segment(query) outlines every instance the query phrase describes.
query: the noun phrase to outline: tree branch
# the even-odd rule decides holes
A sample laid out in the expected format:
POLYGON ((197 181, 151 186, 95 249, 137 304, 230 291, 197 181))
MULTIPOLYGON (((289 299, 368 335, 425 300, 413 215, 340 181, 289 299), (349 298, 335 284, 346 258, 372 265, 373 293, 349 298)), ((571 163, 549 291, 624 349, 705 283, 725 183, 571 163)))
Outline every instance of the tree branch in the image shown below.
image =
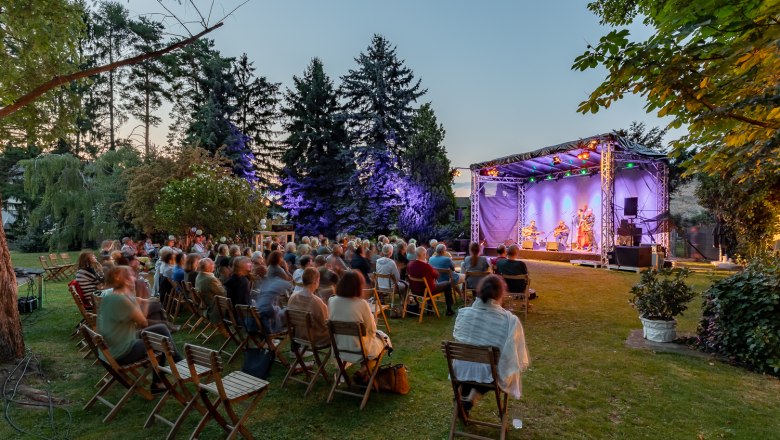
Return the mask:
POLYGON ((220 22, 208 28, 193 36, 156 51, 146 53, 127 59, 62 76, 56 76, 49 81, 37 87, 31 91, 17 99, 13 104, 0 108, 0 119, 7 117, 34 101, 42 95, 51 90, 64 84, 80 79, 118 68, 123 66, 136 64, 144 61, 148 59, 156 58, 183 47, 187 46, 205 35, 222 26, 224 22, 220 22))

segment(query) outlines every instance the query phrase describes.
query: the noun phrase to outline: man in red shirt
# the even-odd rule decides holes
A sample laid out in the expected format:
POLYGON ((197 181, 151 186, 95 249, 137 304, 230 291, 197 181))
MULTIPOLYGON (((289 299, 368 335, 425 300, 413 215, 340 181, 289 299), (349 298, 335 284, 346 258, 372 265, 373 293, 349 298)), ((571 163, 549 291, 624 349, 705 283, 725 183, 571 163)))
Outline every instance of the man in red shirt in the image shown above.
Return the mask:
MULTIPOLYGON (((447 308, 446 315, 450 316, 454 314, 452 307, 453 302, 451 282, 449 280, 437 283, 439 273, 426 261, 427 251, 424 247, 420 246, 415 251, 416 259, 408 264, 406 269, 408 276, 416 278, 425 278, 432 290, 432 294, 444 292, 447 308)), ((426 286, 422 283, 409 280, 409 287, 413 293, 422 295, 426 286)))

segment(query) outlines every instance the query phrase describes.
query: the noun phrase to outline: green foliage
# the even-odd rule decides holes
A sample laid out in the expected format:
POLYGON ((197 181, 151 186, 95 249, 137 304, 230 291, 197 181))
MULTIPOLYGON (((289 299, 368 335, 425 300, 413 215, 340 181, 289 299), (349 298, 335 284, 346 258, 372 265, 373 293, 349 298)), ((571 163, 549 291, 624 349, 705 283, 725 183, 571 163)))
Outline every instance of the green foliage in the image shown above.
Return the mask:
MULTIPOLYGON (((30 91, 57 75, 67 74, 77 70, 77 45, 85 30, 83 3, 69 0, 0 0, 0 79, 0 108, 11 104, 30 91)), ((66 87, 46 93, 40 98, 9 117, 0 118, 0 139, 31 143, 37 140, 50 141, 64 135, 68 132, 75 113, 74 96, 66 87)))
POLYGON ((40 203, 32 210, 30 217, 30 229, 37 230, 43 229, 48 237, 47 241, 50 249, 61 250, 73 247, 85 247, 91 242, 116 237, 127 229, 121 218, 122 204, 126 196, 126 183, 123 176, 123 171, 140 163, 137 152, 126 147, 103 155, 92 163, 83 163, 77 158, 69 154, 56 155, 51 154, 20 162, 24 170, 25 193, 30 197, 40 199, 40 203))
POLYGON ((754 259, 742 272, 713 284, 704 294, 703 314, 698 330, 699 343, 703 348, 734 360, 756 371, 780 376, 780 306, 780 257, 754 259))
POLYGON ((185 232, 195 225, 215 235, 233 236, 237 234, 247 237, 258 227, 260 219, 264 218, 267 210, 263 203, 263 194, 257 189, 252 187, 245 179, 233 176, 227 168, 215 169, 196 164, 192 170, 192 176, 168 182, 162 190, 159 202, 155 207, 155 215, 160 228, 173 232, 185 232))
POLYGON ((686 283, 685 279, 690 275, 690 269, 675 269, 647 270, 642 272, 640 281, 631 288, 632 299, 628 300, 644 319, 659 320, 669 321, 682 314, 688 308, 688 304, 696 294, 692 287, 686 283))
POLYGON ((154 208, 159 201, 162 190, 170 181, 183 179, 192 176, 192 166, 197 165, 218 168, 225 164, 222 161, 213 157, 206 151, 200 148, 188 147, 176 151, 174 157, 164 156, 147 158, 146 162, 139 166, 126 170, 127 188, 127 198, 122 212, 135 227, 148 234, 161 231, 156 219, 154 208))
POLYGON ((744 201, 769 195, 771 203, 776 203, 780 192, 780 104, 777 75, 780 68, 780 21, 780 2, 717 0, 697 1, 677 0, 597 0, 588 7, 598 14, 604 24, 623 26, 641 18, 656 31, 645 41, 631 41, 627 29, 613 29, 574 61, 573 69, 582 70, 604 67, 609 75, 578 108, 581 113, 596 112, 607 107, 628 93, 640 94, 647 100, 646 111, 673 118, 670 127, 687 126, 688 133, 672 143, 674 156, 695 153, 686 163, 690 173, 702 172, 745 189, 744 201))

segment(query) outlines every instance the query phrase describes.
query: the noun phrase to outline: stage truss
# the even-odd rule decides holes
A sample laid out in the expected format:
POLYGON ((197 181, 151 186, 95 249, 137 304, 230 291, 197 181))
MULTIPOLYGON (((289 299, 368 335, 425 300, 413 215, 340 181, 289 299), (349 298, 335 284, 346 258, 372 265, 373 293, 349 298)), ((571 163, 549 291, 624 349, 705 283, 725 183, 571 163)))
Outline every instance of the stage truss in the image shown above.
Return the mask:
MULTIPOLYGON (((654 242, 669 250, 669 234, 667 217, 669 212, 668 173, 668 166, 665 160, 653 160, 641 155, 627 152, 636 145, 619 136, 610 136, 600 142, 601 152, 601 162, 599 166, 586 168, 587 174, 598 169, 601 175, 601 219, 600 242, 598 246, 600 259, 605 268, 608 263, 608 253, 614 250, 616 234, 614 200, 615 171, 619 164, 628 162, 644 165, 646 170, 651 173, 658 184, 659 190, 656 197, 656 204, 660 225, 653 235, 654 242), (616 150, 616 146, 621 147, 623 151, 616 150)), ((503 176, 489 176, 481 175, 482 169, 476 167, 472 170, 471 189, 471 242, 479 242, 480 233, 479 195, 486 182, 513 183, 517 184, 517 228, 515 242, 521 244, 521 231, 525 221, 526 199, 526 189, 529 179, 503 176)), ((559 172, 552 175, 554 178, 563 173, 559 172)))

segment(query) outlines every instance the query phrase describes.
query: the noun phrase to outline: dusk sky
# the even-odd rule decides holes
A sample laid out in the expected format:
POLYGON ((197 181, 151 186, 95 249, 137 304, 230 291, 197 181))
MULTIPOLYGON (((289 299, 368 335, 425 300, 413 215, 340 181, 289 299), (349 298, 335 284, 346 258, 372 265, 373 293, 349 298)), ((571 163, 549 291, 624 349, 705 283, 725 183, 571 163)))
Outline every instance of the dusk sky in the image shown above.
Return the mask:
MULTIPOLYGON (((626 127, 633 121, 644 121, 649 127, 666 125, 666 121, 645 113, 643 98, 632 96, 595 115, 578 114, 575 109, 604 78, 603 69, 582 72, 570 70, 575 58, 608 31, 586 7, 587 1, 550 0, 541 2, 503 1, 486 2, 447 0, 377 2, 352 0, 328 1, 273 1, 251 0, 225 21, 225 26, 208 35, 225 56, 238 56, 245 51, 258 69, 256 73, 288 87, 294 74, 300 76, 313 57, 318 57, 324 62, 326 72, 338 86, 340 77, 356 66, 354 58, 367 48, 373 34, 382 34, 397 46, 397 54, 414 72, 428 92, 420 103, 430 101, 446 132, 445 145, 453 166, 458 167, 577 139, 626 127)), ((133 0, 127 5, 133 15, 163 10, 154 0, 133 0)), ((213 22, 241 2, 223 1, 216 4, 211 17, 213 22)), ((195 17, 193 7, 165 1, 171 10, 189 18, 195 17)), ((457 195, 467 195, 469 179, 467 171, 456 182, 457 195)), ((631 38, 646 38, 650 30, 633 26, 631 38)), ((156 144, 164 144, 165 123, 155 133, 156 144)), ((211 1, 195 3, 206 15, 211 1)), ((190 27, 196 33, 197 24, 190 27)))

